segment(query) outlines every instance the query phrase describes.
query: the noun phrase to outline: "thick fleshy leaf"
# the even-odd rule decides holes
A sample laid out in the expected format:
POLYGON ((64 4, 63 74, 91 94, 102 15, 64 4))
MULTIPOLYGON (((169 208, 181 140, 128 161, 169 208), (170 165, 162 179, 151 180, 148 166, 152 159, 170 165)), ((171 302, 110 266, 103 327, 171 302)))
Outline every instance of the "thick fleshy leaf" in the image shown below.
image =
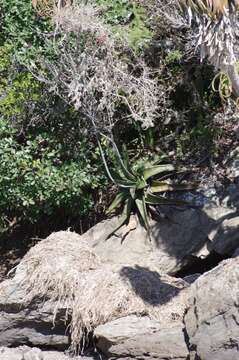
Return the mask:
POLYGON ((122 149, 122 155, 123 161, 125 165, 125 166, 128 170, 130 167, 130 162, 128 153, 127 148, 125 144, 123 144, 122 149))
POLYGON ((170 164, 166 164, 164 165, 159 165, 153 166, 149 168, 146 168, 143 173, 144 179, 146 180, 153 176, 169 172, 172 172, 176 170, 175 166, 174 166, 170 164))
POLYGON ((173 199, 168 199, 162 196, 156 195, 152 193, 148 192, 145 196, 145 200, 146 204, 155 205, 169 205, 176 206, 189 205, 189 203, 185 201, 181 200, 173 199))
POLYGON ((120 169, 126 179, 130 181, 136 181, 137 179, 136 175, 134 175, 132 171, 130 171, 125 167, 123 163, 118 164, 120 165, 120 169))
POLYGON ((165 181, 166 182, 160 181, 152 181, 152 183, 150 187, 150 191, 153 193, 165 192, 172 191, 180 191, 191 190, 195 188, 196 186, 197 185, 192 183, 182 184, 171 184, 165 181))
POLYGON ((139 198, 135 200, 136 205, 139 212, 141 216, 143 223, 143 224, 146 229, 149 235, 149 224, 147 210, 144 195, 143 197, 139 199, 139 198))
POLYGON ((164 154, 162 154, 160 155, 155 156, 152 160, 145 160, 143 164, 142 165, 142 169, 144 170, 148 168, 150 168, 154 166, 158 165, 164 161, 167 161, 165 160, 169 158, 164 154))
POLYGON ((127 198, 127 200, 125 202, 124 208, 121 216, 119 220, 119 222, 116 228, 107 235, 106 240, 117 231, 120 227, 124 225, 125 221, 126 223, 130 217, 131 212, 133 204, 133 200, 131 198, 127 198))
POLYGON ((132 171, 130 171, 129 159, 124 160, 121 156, 117 147, 115 143, 114 146, 116 153, 117 158, 118 156, 118 161, 117 163, 119 167, 119 169, 123 174, 126 179, 130 181, 136 181, 137 178, 136 177, 132 171))
POLYGON ((134 198, 135 200, 136 194, 136 187, 131 187, 129 190, 130 194, 133 200, 134 198))
POLYGON ((136 184, 136 188, 139 190, 144 188, 148 186, 148 185, 144 178, 142 177, 143 178, 139 178, 136 184))
POLYGON ((136 186, 136 181, 131 180, 127 178, 123 175, 118 174, 118 173, 113 170, 111 170, 111 175, 114 180, 114 183, 120 187, 125 188, 130 188, 136 186))
POLYGON ((123 192, 119 192, 115 197, 108 209, 107 208, 106 214, 110 214, 111 213, 117 208, 121 205, 122 205, 124 201, 125 201, 127 197, 127 193, 122 191, 123 192))
MULTIPOLYGON (((117 163, 119 167, 119 171, 122 172, 126 180, 135 181, 136 179, 135 175, 129 170, 129 166, 127 166, 124 162, 116 144, 115 143, 111 138, 105 135, 102 135, 113 145, 114 151, 114 153, 116 157, 117 163)), ((109 173, 109 169, 100 143, 99 145, 100 151, 103 156, 104 164, 108 169, 107 173, 108 171, 109 173)), ((99 144, 99 141, 98 142, 99 144)))

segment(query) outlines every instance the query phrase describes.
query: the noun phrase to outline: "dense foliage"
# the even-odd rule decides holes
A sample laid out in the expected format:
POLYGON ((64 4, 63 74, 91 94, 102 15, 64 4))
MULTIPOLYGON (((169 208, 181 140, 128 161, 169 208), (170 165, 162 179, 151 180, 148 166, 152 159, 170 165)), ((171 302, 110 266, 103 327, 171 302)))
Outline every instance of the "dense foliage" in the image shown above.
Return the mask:
MULTIPOLYGON (((225 75, 217 75, 214 68, 206 63, 200 63, 200 54, 195 51, 195 42, 191 30, 185 23, 175 4, 168 0, 115 0, 93 0, 85 2, 97 10, 85 14, 67 7, 54 15, 54 1, 33 0, 33 6, 29 0, 0 0, 1 19, 0 58, 0 231, 5 232, 13 226, 28 222, 38 224, 44 216, 69 218, 68 225, 92 214, 99 215, 96 210, 102 192, 110 195, 99 212, 106 209, 116 192, 115 185, 109 183, 100 154, 99 143, 104 147, 108 165, 114 172, 118 165, 115 161, 108 143, 102 141, 102 132, 113 138, 120 151, 126 147, 131 158, 137 164, 143 159, 167 152, 170 165, 202 164, 202 173, 209 175, 208 164, 220 164, 224 151, 228 149, 235 137, 225 124, 236 122, 235 103, 227 97, 232 93, 231 83, 225 75), (86 121, 93 114, 97 129, 92 129, 86 121), (82 16, 84 28, 79 30, 78 14, 82 16), (77 58, 80 49, 82 58, 77 58), (93 32, 89 38, 89 28, 93 32)), ((77 6, 86 3, 78 0, 77 6)))
POLYGON ((19 141, 16 130, 7 123, 2 120, 0 122, 0 199, 1 231, 7 230, 8 226, 13 220, 17 223, 24 221, 36 222, 40 220, 43 215, 63 214, 66 218, 85 215, 93 206, 93 197, 94 189, 104 186, 105 180, 101 173, 99 173, 99 157, 84 139, 78 139, 79 143, 75 155, 72 149, 67 149, 66 144, 62 143, 48 132, 25 138, 23 144, 19 141))

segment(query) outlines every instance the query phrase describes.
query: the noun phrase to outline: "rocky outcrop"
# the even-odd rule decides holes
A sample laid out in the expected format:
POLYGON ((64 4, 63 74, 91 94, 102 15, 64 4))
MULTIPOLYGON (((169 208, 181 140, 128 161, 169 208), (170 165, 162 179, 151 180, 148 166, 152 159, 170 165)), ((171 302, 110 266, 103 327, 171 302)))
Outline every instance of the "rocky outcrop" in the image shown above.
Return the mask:
POLYGON ((233 254, 233 257, 235 257, 239 256, 239 246, 233 254))
POLYGON ((219 254, 223 255, 226 254, 232 254, 233 252, 237 247, 239 243, 239 216, 236 216, 229 219, 226 219, 220 223, 220 225, 213 230, 208 236, 211 243, 210 246, 211 250, 213 250, 219 254))
POLYGON ((60 349, 64 349, 68 347, 69 343, 68 335, 66 333, 64 320, 60 316, 60 312, 55 322, 55 327, 52 322, 55 305, 42 299, 37 299, 33 302, 26 301, 26 294, 20 285, 22 279, 19 277, 9 280, 7 280, 1 284, 0 291, 0 346, 16 346, 26 344, 30 344, 34 346, 40 346, 51 347, 60 349))
POLYGON ((43 346, 61 349, 66 349, 69 345, 68 335, 66 333, 64 320, 61 319, 59 314, 55 322, 55 326, 53 326, 52 322, 54 310, 54 304, 50 304, 49 302, 41 302, 40 299, 31 304, 26 302, 21 298, 25 296, 17 286, 16 288, 10 280, 8 283, 9 287, 5 286, 8 293, 8 296, 4 302, 2 295, 0 298, 0 346, 16 346, 26 344, 30 344, 34 346, 43 346))
MULTIPOLYGON (((100 350, 112 359, 129 359, 133 358, 138 359, 161 359, 166 360, 170 359, 211 360, 239 360, 239 257, 236 258, 224 261, 214 269, 197 278, 189 288, 189 304, 183 322, 180 318, 175 321, 170 321, 162 316, 162 321, 156 321, 145 317, 139 318, 133 315, 116 320, 97 327, 95 331, 95 335, 96 343, 100 350)), ((171 308, 171 304, 168 304, 168 312, 171 308)))
POLYGON ((201 276, 192 284, 191 288, 190 304, 184 320, 191 351, 197 355, 191 359, 210 360, 239 360, 239 257, 236 258, 224 261, 217 267, 201 276))
POLYGON ((128 224, 119 229, 116 233, 106 240, 107 236, 116 226, 118 219, 114 218, 97 224, 81 237, 86 240, 94 249, 96 253, 101 259, 105 263, 137 265, 150 268, 155 268, 161 273, 174 274, 192 261, 193 257, 205 258, 213 251, 223 255, 233 252, 236 248, 239 240, 239 217, 236 216, 235 209, 209 204, 202 209, 187 209, 183 211, 174 208, 169 211, 168 218, 157 222, 151 220, 151 242, 146 232, 138 223, 137 218, 132 216, 128 224))
POLYGON ((166 325, 150 319, 146 317, 139 318, 133 315, 116 320, 100 326, 96 328, 95 333, 96 344, 101 351, 112 359, 118 359, 125 358, 147 360, 155 359, 162 360, 186 360, 189 354, 188 349, 185 342, 182 322, 170 322, 166 325))
MULTIPOLYGON (((166 263, 166 252, 171 255, 168 269, 175 269, 184 262, 183 251, 173 258, 171 247, 159 241, 159 248, 156 247, 156 236, 151 243, 142 228, 138 226, 133 216, 131 222, 120 230, 127 244, 115 243, 119 254, 113 253, 112 258, 109 251, 112 247, 111 239, 99 244, 97 239, 104 236, 109 227, 103 227, 101 223, 83 237, 67 232, 55 233, 32 248, 19 265, 13 278, 5 281, 0 286, 0 346, 5 347, 0 349, 0 360, 50 360, 54 354, 35 349, 24 348, 25 354, 22 347, 13 350, 7 348, 24 345, 33 346, 53 351, 62 351, 69 347, 68 325, 65 317, 67 305, 69 319, 74 319, 74 327, 69 328, 82 332, 87 328, 94 332, 95 344, 109 359, 118 359, 201 360, 239 360, 239 262, 238 249, 233 258, 221 263, 214 269, 204 274, 193 273, 183 279, 174 278, 163 273, 162 265, 166 263), (73 279, 76 292, 64 306, 56 295, 57 290, 62 296, 62 289, 67 289, 67 299, 73 284, 73 279), (95 242, 98 253, 103 258, 103 262, 85 242, 87 236, 91 245, 95 242), (96 227, 100 230, 98 236, 94 232, 96 227), (137 238, 135 234, 141 234, 142 238, 137 238), (33 281, 30 286, 34 291, 29 288, 29 280, 33 281), (160 252, 165 258, 159 258, 160 252), (73 240, 69 246, 69 238, 73 240), (103 249, 107 250, 105 255, 103 249)), ((220 227, 213 238, 207 241, 219 246, 220 227)), ((237 244, 236 230, 231 238, 230 252, 237 244)), ((71 332, 71 344, 74 337, 76 350, 82 337, 78 337, 71 332)), ((234 222, 230 218, 221 223, 221 227, 227 222, 232 231, 234 222)), ((65 353, 56 352, 57 360, 65 360, 65 353)), ((190 251, 198 255, 203 249, 196 251, 191 243, 190 251)), ((217 213, 212 224, 217 225, 217 220, 222 218, 217 213)), ((229 247, 226 236, 224 240, 225 250, 229 247)))
POLYGON ((86 233, 83 236, 94 249, 97 255, 106 263, 138 265, 144 267, 155 268, 162 273, 174 274, 190 261, 189 256, 198 252, 204 245, 206 241, 208 233, 212 227, 214 221, 210 219, 203 212, 193 209, 183 211, 179 211, 175 210, 168 219, 163 220, 159 223, 155 222, 151 222, 151 242, 146 232, 138 223, 137 219, 133 216, 131 216, 130 222, 117 231, 117 234, 113 235, 106 241, 106 235, 112 231, 117 223, 117 217, 98 224, 92 228, 86 233))
POLYGON ((18 346, 23 344, 45 348, 64 349, 70 345, 67 331, 71 331, 71 344, 76 351, 80 342, 84 340, 84 332, 87 327, 88 332, 93 331, 99 325, 112 320, 134 314, 155 317, 162 323, 181 321, 187 304, 189 283, 181 279, 175 278, 144 267, 124 265, 103 265, 93 252, 77 234, 66 232, 59 232, 52 235, 40 242, 27 253, 17 268, 13 278, 0 284, 0 346, 18 346))
MULTIPOLYGON (((74 360, 79 359, 78 357, 76 357, 68 356, 63 353, 55 351, 43 351, 38 348, 31 348, 27 346, 20 346, 22 347, 14 348, 0 347, 0 359, 3 360, 74 360)), ((91 360, 95 359, 96 360, 101 358, 99 357, 88 357, 82 356, 79 360, 91 360)))

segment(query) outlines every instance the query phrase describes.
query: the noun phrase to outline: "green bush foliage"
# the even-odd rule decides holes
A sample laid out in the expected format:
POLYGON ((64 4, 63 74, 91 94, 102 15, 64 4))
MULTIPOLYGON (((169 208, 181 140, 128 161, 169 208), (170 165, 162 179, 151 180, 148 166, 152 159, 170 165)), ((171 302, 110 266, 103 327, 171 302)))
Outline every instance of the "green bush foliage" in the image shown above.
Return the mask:
POLYGON ((100 186, 102 188, 106 182, 104 175, 100 168, 97 152, 83 139, 79 140, 77 152, 75 155, 71 154, 67 155, 67 148, 48 133, 43 133, 33 138, 30 137, 22 143, 17 139, 18 135, 15 129, 6 122, 2 120, 0 122, 0 210, 2 231, 7 229, 7 225, 14 217, 19 222, 26 220, 32 222, 37 222, 44 215, 50 215, 62 208, 65 217, 76 216, 80 216, 85 214, 93 207, 92 195, 95 189, 100 186))
POLYGON ((147 23, 147 15, 143 7, 133 1, 117 0, 113 1, 109 0, 96 0, 97 4, 107 11, 104 11, 104 15, 106 22, 112 26, 115 33, 120 37, 125 39, 133 49, 137 51, 142 48, 146 46, 148 42, 152 39, 153 33, 147 23))
POLYGON ((1 24, 0 45, 6 43, 13 46, 18 57, 25 60, 40 54, 41 52, 46 50, 45 47, 44 34, 49 33, 52 29, 50 20, 37 15, 32 6, 31 1, 19 0, 0 0, 1 24))

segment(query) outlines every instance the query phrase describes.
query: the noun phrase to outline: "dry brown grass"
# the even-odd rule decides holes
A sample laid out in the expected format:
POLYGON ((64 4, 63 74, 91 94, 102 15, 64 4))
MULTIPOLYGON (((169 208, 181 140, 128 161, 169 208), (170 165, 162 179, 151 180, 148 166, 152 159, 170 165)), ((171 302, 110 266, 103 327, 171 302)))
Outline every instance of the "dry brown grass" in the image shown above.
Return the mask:
POLYGON ((186 301, 179 301, 179 296, 185 296, 185 292, 180 292, 186 285, 184 281, 161 275, 154 271, 142 268, 134 268, 126 266, 102 265, 99 258, 95 255, 93 251, 79 235, 69 232, 60 232, 51 235, 31 249, 17 268, 16 275, 21 274, 20 278, 22 279, 20 286, 24 287, 29 301, 36 297, 52 301, 55 307, 53 322, 59 309, 66 308, 66 320, 70 316, 70 330, 73 350, 77 349, 82 340, 86 340, 89 333, 93 331, 96 326, 118 318, 133 314, 141 316, 146 315, 164 322, 172 319, 172 313, 178 314, 177 319, 182 317, 186 301))
POLYGON ((51 17, 55 12, 58 7, 59 10, 59 8, 70 5, 72 4, 72 0, 32 0, 32 5, 35 10, 39 16, 46 17, 51 17))

